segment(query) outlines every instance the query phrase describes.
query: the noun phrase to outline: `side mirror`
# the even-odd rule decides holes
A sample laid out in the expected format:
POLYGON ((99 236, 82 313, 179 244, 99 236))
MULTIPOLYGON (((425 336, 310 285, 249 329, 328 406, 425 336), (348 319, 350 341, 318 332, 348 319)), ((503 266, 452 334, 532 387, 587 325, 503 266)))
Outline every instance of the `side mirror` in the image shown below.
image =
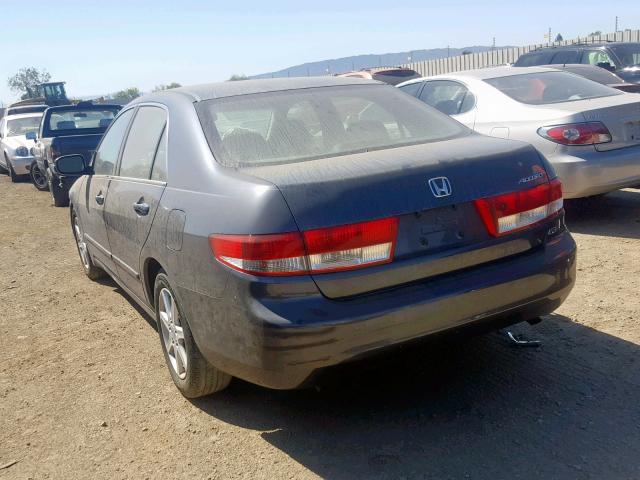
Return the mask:
POLYGON ((31 131, 26 133, 26 139, 36 141, 38 137, 38 135, 35 131, 31 131))
POLYGON ((83 175, 89 173, 88 169, 85 163, 84 157, 79 154, 74 154, 70 155, 62 156, 56 160, 55 165, 55 170, 62 175, 83 175))

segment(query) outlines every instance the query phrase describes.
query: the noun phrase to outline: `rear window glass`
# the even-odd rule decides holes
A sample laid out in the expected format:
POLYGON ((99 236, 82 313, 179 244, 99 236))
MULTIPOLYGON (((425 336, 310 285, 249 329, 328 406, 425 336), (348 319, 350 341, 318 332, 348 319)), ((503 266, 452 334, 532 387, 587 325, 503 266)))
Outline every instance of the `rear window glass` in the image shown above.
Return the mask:
POLYGON ((25 135, 30 132, 37 132, 39 128, 41 117, 39 116, 32 117, 27 117, 12 119, 7 119, 7 136, 16 136, 25 135))
POLYGON ((53 131, 60 130, 71 130, 94 129, 101 129, 105 131, 119 110, 115 109, 94 110, 96 109, 86 110, 77 109, 66 111, 57 111, 52 113, 49 120, 49 129, 53 131))
POLYGON ((468 134, 469 130, 457 122, 390 86, 371 85, 363 86, 327 87, 243 95, 199 102, 196 106, 206 136, 217 160, 224 165, 236 167, 260 164, 281 164, 437 141, 468 134))
POLYGON ((532 73, 487 79, 484 81, 518 102, 534 105, 550 104, 617 95, 623 94, 623 93, 606 86, 569 73, 557 71, 558 72, 550 72, 532 73))

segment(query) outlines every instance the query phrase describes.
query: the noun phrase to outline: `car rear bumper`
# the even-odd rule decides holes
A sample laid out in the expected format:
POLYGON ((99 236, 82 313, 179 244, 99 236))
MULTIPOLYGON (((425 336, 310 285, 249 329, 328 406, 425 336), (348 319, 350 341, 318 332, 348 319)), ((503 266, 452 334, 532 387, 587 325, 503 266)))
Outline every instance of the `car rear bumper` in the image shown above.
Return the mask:
POLYGON ((271 388, 286 389, 298 387, 320 369, 370 354, 381 352, 393 346, 441 332, 481 324, 511 324, 549 314, 561 304, 571 291, 575 280, 576 245, 566 230, 542 246, 521 254, 451 275, 434 278, 409 285, 345 299, 331 300, 318 293, 303 293, 278 297, 273 290, 252 284, 227 286, 224 299, 217 299, 179 287, 178 294, 187 316, 197 344, 206 358, 219 368, 237 377, 271 388))
POLYGON ((32 156, 28 156, 22 157, 15 156, 10 159, 14 172, 18 175, 25 175, 30 173, 30 166, 32 162, 36 159, 32 156))
POLYGON ((631 187, 640 183, 640 146, 624 148, 603 152, 593 151, 575 156, 567 155, 547 156, 563 184, 564 198, 581 198, 606 193, 623 188, 631 187))

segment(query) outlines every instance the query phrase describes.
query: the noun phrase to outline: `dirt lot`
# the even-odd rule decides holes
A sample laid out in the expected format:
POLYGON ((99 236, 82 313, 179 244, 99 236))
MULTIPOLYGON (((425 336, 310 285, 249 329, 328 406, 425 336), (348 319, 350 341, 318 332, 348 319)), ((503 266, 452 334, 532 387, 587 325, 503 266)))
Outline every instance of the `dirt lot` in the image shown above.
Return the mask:
POLYGON ((496 334, 412 350, 372 364, 366 369, 357 365, 328 376, 321 390, 274 392, 236 380, 223 394, 191 403, 172 386, 154 327, 113 282, 92 283, 83 275, 68 224, 68 210, 51 207, 50 196, 25 183, 13 185, 2 175, 0 183, 0 480, 35 478, 278 478, 575 479, 640 479, 640 191, 630 190, 607 196, 583 210, 570 211, 568 222, 579 245, 579 280, 568 302, 537 327, 519 326, 517 330, 544 341, 541 349, 516 349, 496 334))

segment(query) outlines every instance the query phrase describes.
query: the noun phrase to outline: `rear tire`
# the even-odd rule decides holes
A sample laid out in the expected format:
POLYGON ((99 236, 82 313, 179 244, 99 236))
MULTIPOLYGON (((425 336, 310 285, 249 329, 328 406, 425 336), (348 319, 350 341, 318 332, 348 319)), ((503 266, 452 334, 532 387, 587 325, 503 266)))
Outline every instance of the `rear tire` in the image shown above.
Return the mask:
POLYGON ((72 229, 78 251, 85 274, 92 280, 97 280, 106 276, 106 272, 100 268, 94 265, 87 247, 76 213, 72 211, 71 217, 72 229))
POLYGON ((39 167, 36 161, 33 161, 30 167, 30 177, 36 189, 41 190, 39 191, 44 191, 48 190, 48 183, 46 177, 39 167))
POLYGON ((49 183, 49 188, 53 201, 55 207, 65 207, 69 205, 68 192, 59 186, 59 180, 53 175, 49 183))
POLYGON ((186 398, 195 398, 211 394, 222 390, 228 386, 232 377, 213 366, 203 357, 194 340, 187 322, 165 272, 161 269, 155 279, 154 295, 156 318, 159 336, 166 363, 175 385, 186 398))

